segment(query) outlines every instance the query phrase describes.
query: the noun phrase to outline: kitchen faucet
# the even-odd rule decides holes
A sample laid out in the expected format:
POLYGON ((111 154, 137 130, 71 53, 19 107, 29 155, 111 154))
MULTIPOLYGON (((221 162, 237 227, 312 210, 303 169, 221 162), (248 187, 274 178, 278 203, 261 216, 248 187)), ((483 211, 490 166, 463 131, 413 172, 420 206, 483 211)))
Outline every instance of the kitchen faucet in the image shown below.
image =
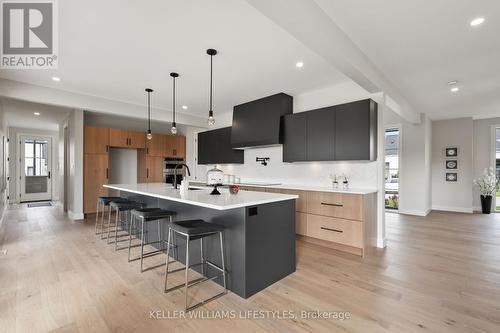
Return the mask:
POLYGON ((181 164, 177 164, 174 168, 174 189, 177 189, 178 184, 177 181, 177 168, 181 166, 185 166, 189 177, 191 175, 190 170, 186 163, 179 163, 181 164))

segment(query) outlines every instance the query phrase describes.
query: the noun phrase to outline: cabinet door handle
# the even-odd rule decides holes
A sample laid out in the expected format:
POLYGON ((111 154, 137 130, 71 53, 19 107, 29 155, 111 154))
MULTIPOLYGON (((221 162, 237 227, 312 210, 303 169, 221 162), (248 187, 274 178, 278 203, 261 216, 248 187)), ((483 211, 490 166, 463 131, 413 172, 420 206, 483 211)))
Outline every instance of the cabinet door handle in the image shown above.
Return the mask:
POLYGON ((109 145, 106 145, 106 152, 109 152, 109 145))
POLYGON ((177 154, 177 150, 175 149, 173 149, 173 155, 176 156, 177 154))
POLYGON ((338 207, 343 207, 343 204, 339 204, 329 203, 321 202, 321 205, 331 206, 338 207))
POLYGON ((146 148, 146 152, 149 156, 149 148, 146 148))
POLYGON ((146 172, 146 178, 149 178, 149 170, 147 167, 146 172))
POLYGON ((106 168, 106 179, 109 179, 109 170, 110 169, 106 168))
POLYGON ((321 227, 322 230, 325 230, 339 233, 343 233, 343 231, 341 230, 334 229, 325 227, 321 227))

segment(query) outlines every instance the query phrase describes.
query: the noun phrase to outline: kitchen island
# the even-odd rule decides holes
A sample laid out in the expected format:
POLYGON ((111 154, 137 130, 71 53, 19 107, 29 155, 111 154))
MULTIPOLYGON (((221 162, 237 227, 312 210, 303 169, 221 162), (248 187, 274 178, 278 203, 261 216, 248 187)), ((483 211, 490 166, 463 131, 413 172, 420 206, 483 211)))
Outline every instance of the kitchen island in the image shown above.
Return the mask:
MULTIPOLYGON (((243 298, 247 298, 264 289, 295 271, 295 201, 298 195, 241 191, 237 194, 230 194, 227 189, 221 189, 221 195, 210 195, 211 189, 195 187, 185 191, 176 190, 171 185, 160 183, 126 184, 103 185, 108 188, 120 191, 120 196, 145 203, 149 207, 157 207, 177 212, 176 220, 200 219, 225 226, 225 248, 228 289, 243 298)), ((220 266, 220 251, 217 237, 205 240, 205 256, 220 266)), ((200 253, 199 242, 191 242, 190 247, 190 261, 195 263, 200 262, 200 253)), ((178 260, 184 264, 185 252, 185 239, 177 238, 178 260)), ((156 239, 156 228, 150 228, 147 233, 147 238, 156 239)), ((207 269, 207 276, 215 276, 217 272, 207 269)), ((222 286, 222 278, 214 280, 222 286)), ((164 227, 163 235, 166 240, 167 231, 164 227)), ((199 271, 198 265, 191 269, 199 271)))

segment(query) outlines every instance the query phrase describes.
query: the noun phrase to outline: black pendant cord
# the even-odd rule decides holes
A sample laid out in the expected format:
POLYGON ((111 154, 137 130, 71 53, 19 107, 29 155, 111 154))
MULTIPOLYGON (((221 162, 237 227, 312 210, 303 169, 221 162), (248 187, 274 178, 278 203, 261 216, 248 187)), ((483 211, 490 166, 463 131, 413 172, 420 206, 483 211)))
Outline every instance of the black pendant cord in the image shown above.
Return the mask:
POLYGON ((148 133, 152 132, 151 131, 151 94, 150 96, 151 92, 149 90, 148 92, 148 133))
POLYGON ((175 91, 176 91, 175 80, 176 77, 174 75, 173 80, 173 126, 177 125, 176 124, 175 113, 176 105, 175 98, 176 100, 175 91))
POLYGON ((213 56, 211 53, 210 58, 210 107, 209 112, 212 113, 213 113, 213 56))

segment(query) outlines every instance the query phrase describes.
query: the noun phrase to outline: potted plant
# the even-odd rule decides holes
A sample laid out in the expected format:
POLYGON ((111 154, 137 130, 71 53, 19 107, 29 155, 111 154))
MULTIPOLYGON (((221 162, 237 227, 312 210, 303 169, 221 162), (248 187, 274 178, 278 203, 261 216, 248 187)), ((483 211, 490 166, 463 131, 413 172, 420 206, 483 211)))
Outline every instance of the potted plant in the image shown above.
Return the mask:
POLYGON ((497 189, 497 185, 498 183, 494 169, 490 167, 484 170, 483 176, 478 179, 474 180, 474 184, 478 186, 480 192, 481 198, 481 205, 483 214, 490 214, 491 212, 492 198, 495 194, 497 189))

